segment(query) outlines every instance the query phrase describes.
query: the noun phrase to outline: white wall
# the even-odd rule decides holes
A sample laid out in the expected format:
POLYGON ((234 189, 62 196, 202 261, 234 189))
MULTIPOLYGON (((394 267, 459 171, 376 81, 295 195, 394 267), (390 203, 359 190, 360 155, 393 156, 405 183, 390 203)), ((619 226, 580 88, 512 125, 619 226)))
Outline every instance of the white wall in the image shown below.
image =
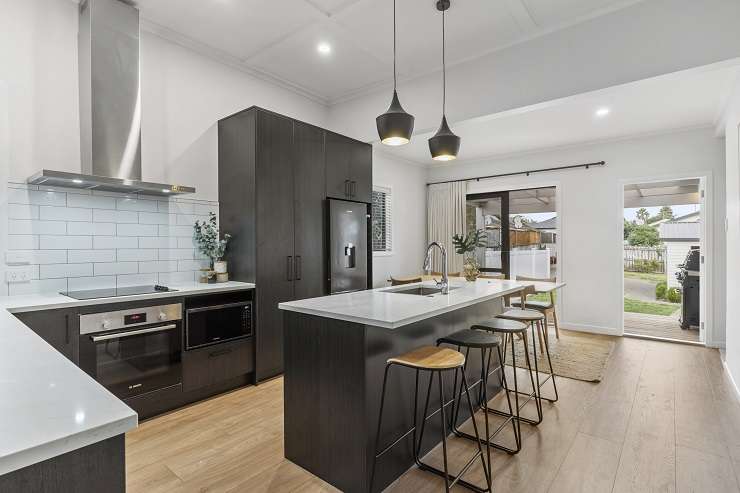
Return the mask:
MULTIPOLYGON (((142 125, 142 174, 144 179, 197 186, 198 192, 193 198, 217 201, 217 136, 215 124, 218 119, 252 105, 258 105, 318 125, 325 126, 328 114, 327 108, 306 98, 258 79, 246 73, 219 63, 150 33, 143 32, 141 42, 143 120, 142 125)), ((77 3, 67 0, 2 1, 0 20, 0 80, 7 83, 9 92, 10 152, 11 179, 21 181, 43 167, 66 171, 80 171, 77 56, 77 3)))
POLYGON ((421 273, 426 242, 426 169, 414 164, 399 159, 377 150, 377 143, 373 153, 373 181, 374 185, 392 188, 393 252, 389 254, 375 254, 373 261, 373 286, 384 286, 391 275, 396 277, 413 275, 421 273))
POLYGON ((714 186, 709 192, 708 225, 713 231, 714 249, 711 253, 713 289, 717 295, 711 304, 713 327, 707 327, 708 341, 711 345, 724 343, 725 236, 722 224, 725 213, 724 169, 725 165, 724 142, 716 137, 710 128, 603 143, 598 143, 498 159, 467 165, 457 164, 431 169, 428 181, 434 181, 604 160, 608 166, 587 170, 579 170, 470 182, 468 191, 473 192, 557 185, 559 189, 558 209, 562 255, 559 259, 561 279, 567 283, 562 293, 562 325, 577 329, 594 330, 615 334, 621 333, 622 301, 622 239, 621 235, 622 197, 624 180, 645 180, 672 176, 709 174, 714 186))

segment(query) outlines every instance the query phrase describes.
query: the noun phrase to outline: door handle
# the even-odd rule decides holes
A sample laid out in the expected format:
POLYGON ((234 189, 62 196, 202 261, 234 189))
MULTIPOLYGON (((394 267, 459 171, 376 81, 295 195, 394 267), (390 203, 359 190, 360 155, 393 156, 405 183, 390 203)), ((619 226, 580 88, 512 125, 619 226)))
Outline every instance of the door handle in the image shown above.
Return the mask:
POLYGON ((295 259, 295 279, 297 280, 301 280, 302 278, 302 260, 301 256, 296 256, 295 259))
POLYGON ((209 358, 212 358, 228 354, 232 352, 234 348, 229 348, 221 350, 215 351, 209 353, 209 358))
POLYGON ((293 257, 291 256, 287 256, 286 261, 287 278, 288 282, 293 280, 293 268, 292 270, 293 257))

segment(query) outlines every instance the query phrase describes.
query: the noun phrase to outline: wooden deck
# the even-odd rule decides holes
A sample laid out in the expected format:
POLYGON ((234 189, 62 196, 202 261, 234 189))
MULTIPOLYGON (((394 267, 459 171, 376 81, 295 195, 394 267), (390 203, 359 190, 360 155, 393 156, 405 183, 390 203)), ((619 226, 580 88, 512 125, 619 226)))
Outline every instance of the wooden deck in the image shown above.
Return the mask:
POLYGON ((636 335, 695 342, 700 342, 699 331, 694 329, 690 330, 682 330, 678 318, 678 313, 669 316, 654 315, 624 312, 624 332, 628 335, 636 335))

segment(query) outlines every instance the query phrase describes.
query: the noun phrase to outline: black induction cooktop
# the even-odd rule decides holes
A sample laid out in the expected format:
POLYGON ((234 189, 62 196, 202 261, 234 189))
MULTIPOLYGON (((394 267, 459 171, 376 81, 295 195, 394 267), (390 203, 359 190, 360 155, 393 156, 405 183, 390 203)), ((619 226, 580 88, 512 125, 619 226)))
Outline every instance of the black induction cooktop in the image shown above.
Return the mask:
POLYGON ((84 290, 61 292, 60 294, 79 300, 84 300, 125 296, 160 293, 161 292, 172 292, 177 290, 164 286, 156 285, 147 285, 145 286, 135 286, 111 288, 84 290))

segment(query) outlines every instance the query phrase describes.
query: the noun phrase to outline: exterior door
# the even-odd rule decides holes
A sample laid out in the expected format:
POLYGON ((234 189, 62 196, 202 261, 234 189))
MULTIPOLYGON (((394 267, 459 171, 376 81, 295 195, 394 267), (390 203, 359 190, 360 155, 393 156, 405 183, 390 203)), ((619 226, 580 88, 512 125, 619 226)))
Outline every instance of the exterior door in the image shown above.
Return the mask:
POLYGON ((486 232, 485 246, 476 249, 475 256, 483 272, 503 273, 506 278, 510 278, 510 253, 509 204, 509 192, 496 192, 494 193, 472 194, 467 195, 466 214, 466 232, 482 229, 486 232))

